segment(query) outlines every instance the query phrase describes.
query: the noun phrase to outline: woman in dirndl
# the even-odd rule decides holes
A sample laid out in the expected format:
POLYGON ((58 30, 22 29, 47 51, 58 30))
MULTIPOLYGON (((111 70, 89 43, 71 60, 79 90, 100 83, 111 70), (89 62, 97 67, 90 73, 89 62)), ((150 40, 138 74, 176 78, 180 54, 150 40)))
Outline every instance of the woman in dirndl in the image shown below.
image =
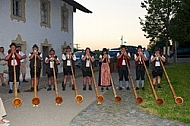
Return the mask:
POLYGON ((102 93, 104 91, 104 87, 106 87, 106 90, 110 90, 108 88, 110 85, 110 69, 109 65, 110 61, 110 57, 108 53, 108 50, 105 48, 103 48, 102 53, 99 57, 102 62, 101 69, 100 73, 101 71, 101 83, 100 84, 102 88, 101 89, 102 93))

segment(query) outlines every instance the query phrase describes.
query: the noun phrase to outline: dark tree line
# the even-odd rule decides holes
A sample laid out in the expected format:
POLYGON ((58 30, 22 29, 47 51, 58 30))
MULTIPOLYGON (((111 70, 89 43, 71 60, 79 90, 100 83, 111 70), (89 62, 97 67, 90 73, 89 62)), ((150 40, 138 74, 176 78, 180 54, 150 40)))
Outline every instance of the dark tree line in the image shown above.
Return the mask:
POLYGON ((145 1, 141 2, 141 8, 146 9, 147 13, 144 18, 139 17, 140 21, 140 23, 142 26, 142 31, 144 31, 144 36, 150 40, 149 47, 153 49, 155 48, 153 47, 158 47, 162 48, 163 46, 167 46, 166 47, 170 45, 170 41, 173 42, 173 46, 175 41, 179 42, 180 47, 181 46, 188 45, 190 46, 190 0, 143 0, 145 1))

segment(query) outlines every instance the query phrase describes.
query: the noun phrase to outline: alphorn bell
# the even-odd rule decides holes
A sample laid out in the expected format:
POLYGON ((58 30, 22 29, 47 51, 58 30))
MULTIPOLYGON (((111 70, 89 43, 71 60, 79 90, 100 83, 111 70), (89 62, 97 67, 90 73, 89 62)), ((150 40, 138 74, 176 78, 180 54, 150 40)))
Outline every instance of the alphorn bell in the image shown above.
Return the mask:
POLYGON ((98 87, 95 79, 94 72, 92 66, 92 62, 90 62, 90 66, 93 80, 93 82, 95 90, 97 102, 97 104, 102 104, 103 100, 104 102, 104 97, 103 96, 99 94, 98 87))
POLYGON ((55 71, 54 61, 52 61, 53 70, 53 74, 54 78, 52 79, 54 79, 54 83, 56 96, 55 100, 56 104, 57 105, 61 105, 62 101, 63 103, 63 99, 60 95, 59 97, 58 91, 57 82, 55 71))
POLYGON ((115 103, 118 104, 119 104, 122 99, 120 98, 122 97, 116 94, 115 86, 114 85, 112 76, 110 70, 109 63, 107 61, 108 71, 110 75, 110 78, 113 92, 115 100, 115 103))
POLYGON ((71 68, 71 70, 73 78, 74 89, 75 93, 75 99, 77 104, 81 103, 83 100, 83 96, 78 94, 78 92, 76 82, 73 68, 72 64, 73 64, 70 56, 71 68))
POLYGON ((21 106, 22 105, 22 101, 19 97, 18 99, 17 85, 16 74, 15 59, 16 61, 15 56, 15 55, 13 52, 12 56, 13 60, 13 64, 14 78, 14 93, 15 97, 12 101, 13 106, 16 108, 21 106))
POLYGON ((158 98, 158 97, 155 90, 150 76, 148 70, 144 61, 142 58, 143 57, 141 57, 143 65, 144 65, 146 72, 147 75, 150 83, 150 85, 152 89, 154 96, 156 100, 156 103, 159 105, 163 104, 163 100, 160 98, 158 98))
POLYGON ((37 96, 37 77, 36 73, 37 75, 36 69, 37 71, 37 60, 36 62, 37 58, 36 60, 37 57, 35 53, 34 58, 35 58, 34 61, 34 96, 32 100, 33 107, 38 107, 39 103, 40 105, 40 100, 37 96))
POLYGON ((138 96, 137 93, 135 86, 134 81, 132 77, 131 71, 128 63, 127 60, 125 60, 126 62, 127 67, 129 75, 130 80, 133 90, 136 100, 136 102, 138 105, 142 103, 143 102, 143 98, 138 96))
POLYGON ((167 73, 165 68, 160 58, 160 62, 166 77, 171 90, 173 94, 174 98, 176 104, 182 104, 183 102, 183 98, 181 97, 177 97, 173 87, 167 73))

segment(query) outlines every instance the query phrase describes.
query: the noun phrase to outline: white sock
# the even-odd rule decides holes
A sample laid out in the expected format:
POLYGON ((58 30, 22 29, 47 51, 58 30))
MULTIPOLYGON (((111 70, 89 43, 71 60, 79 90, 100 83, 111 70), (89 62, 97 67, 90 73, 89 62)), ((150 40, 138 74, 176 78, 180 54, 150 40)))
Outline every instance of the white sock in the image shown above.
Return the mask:
POLYGON ((10 90, 13 90, 13 82, 9 82, 9 86, 10 90))

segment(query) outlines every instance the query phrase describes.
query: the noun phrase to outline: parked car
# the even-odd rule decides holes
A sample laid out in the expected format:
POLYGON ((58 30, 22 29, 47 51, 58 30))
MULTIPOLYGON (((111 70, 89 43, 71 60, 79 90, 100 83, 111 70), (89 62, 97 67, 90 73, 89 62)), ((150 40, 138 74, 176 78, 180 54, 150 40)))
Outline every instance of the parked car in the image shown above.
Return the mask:
POLYGON ((110 59, 113 60, 117 58, 117 53, 121 50, 109 50, 108 53, 110 55, 110 59))
MULTIPOLYGON (((77 51, 74 53, 76 57, 75 65, 78 67, 81 67, 82 66, 82 62, 81 58, 83 53, 82 51, 77 51)), ((93 56, 94 56, 95 61, 93 63, 94 66, 97 67, 99 63, 99 59, 96 53, 92 52, 91 51, 92 55, 93 56)))
MULTIPOLYGON (((177 49, 177 57, 190 57, 190 47, 186 47, 188 48, 181 48, 177 49)), ((174 52, 173 51, 170 55, 170 57, 173 57, 174 56, 174 52)))

